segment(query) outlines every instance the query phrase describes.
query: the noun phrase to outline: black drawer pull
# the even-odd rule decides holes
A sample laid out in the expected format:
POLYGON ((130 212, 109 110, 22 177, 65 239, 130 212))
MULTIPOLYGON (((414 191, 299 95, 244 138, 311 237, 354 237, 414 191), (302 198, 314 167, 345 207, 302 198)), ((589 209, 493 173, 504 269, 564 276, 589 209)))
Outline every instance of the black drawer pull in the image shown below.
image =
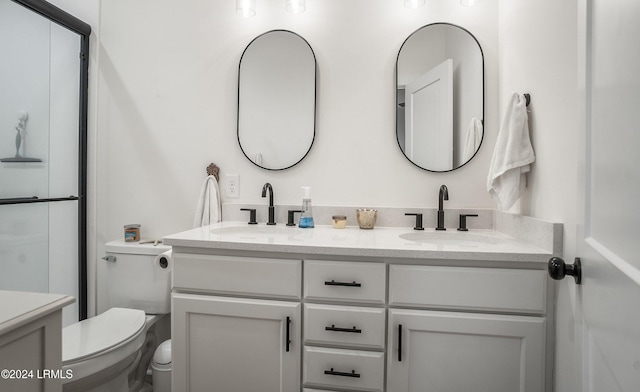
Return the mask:
POLYGON ((342 372, 334 371, 334 368, 331 368, 331 370, 325 370, 324 373, 326 375, 342 376, 345 377, 359 378, 362 376, 354 371, 353 369, 350 373, 346 372, 342 372))
POLYGON ((362 330, 355 327, 355 326, 352 328, 345 328, 335 327, 335 325, 330 326, 332 327, 325 327, 325 330, 328 331, 344 332, 355 333, 362 333, 362 330))
POLYGON ((287 316, 286 319, 286 329, 285 346, 286 352, 289 352, 290 350, 291 339, 290 338, 290 330, 291 318, 287 316))
POLYGON ((330 280, 332 281, 325 281, 324 284, 330 286, 339 286, 356 287, 360 287, 363 285, 360 283, 358 283, 354 281, 352 282, 337 282, 334 280, 330 280))
POLYGON ((402 360, 402 324, 399 324, 398 327, 398 351, 397 349, 398 355, 398 361, 401 362, 402 360))

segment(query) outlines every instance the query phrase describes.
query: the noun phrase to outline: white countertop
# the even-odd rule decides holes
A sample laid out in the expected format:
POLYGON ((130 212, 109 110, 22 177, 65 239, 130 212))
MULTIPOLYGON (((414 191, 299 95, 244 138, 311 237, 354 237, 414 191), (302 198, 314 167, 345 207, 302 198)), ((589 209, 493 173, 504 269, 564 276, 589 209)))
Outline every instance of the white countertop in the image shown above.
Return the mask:
POLYGON ((365 230, 350 226, 344 229, 335 229, 331 226, 317 226, 311 229, 303 229, 279 224, 275 226, 257 225, 249 225, 245 222, 223 222, 166 236, 162 242, 175 248, 190 247, 237 251, 248 251, 340 256, 379 257, 422 259, 482 260, 544 262, 552 255, 549 251, 493 230, 471 230, 467 232, 459 232, 452 228, 444 232, 437 232, 433 229, 415 231, 410 228, 386 227, 377 227, 371 230, 365 230), (424 236, 429 238, 415 241, 413 236, 424 236))
POLYGON ((4 334, 11 331, 36 319, 43 317, 60 309, 76 301, 72 296, 56 294, 10 291, 4 291, 0 290, 0 335, 4 334))

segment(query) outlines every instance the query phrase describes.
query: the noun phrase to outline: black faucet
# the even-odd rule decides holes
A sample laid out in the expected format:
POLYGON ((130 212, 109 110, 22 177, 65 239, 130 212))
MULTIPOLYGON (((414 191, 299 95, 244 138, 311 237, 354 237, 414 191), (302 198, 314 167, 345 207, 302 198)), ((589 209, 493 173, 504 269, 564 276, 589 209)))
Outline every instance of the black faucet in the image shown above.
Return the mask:
POLYGON ((444 217, 443 200, 449 200, 448 189, 445 185, 441 185, 439 192, 439 201, 437 215, 437 225, 436 230, 447 230, 444 226, 444 217))
POLYGON ((268 220, 267 225, 276 225, 275 218, 274 219, 275 214, 275 210, 273 198, 273 189, 271 184, 269 183, 265 183, 262 189, 262 198, 266 197, 267 189, 269 192, 269 199, 268 216, 268 220))

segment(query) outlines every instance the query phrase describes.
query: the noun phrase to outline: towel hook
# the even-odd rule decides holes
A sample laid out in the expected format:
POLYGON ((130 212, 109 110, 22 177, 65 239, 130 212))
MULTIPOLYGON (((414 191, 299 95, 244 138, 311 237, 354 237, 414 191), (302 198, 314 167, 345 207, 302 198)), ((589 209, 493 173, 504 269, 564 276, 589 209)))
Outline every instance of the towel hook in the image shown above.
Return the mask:
POLYGON ((524 97, 526 102, 526 106, 530 106, 529 105, 531 101, 531 97, 529 93, 527 93, 523 94, 524 97))
POLYGON ((211 175, 215 177, 217 182, 219 182, 219 174, 220 168, 214 163, 212 163, 207 166, 206 171, 209 176, 211 176, 211 175))

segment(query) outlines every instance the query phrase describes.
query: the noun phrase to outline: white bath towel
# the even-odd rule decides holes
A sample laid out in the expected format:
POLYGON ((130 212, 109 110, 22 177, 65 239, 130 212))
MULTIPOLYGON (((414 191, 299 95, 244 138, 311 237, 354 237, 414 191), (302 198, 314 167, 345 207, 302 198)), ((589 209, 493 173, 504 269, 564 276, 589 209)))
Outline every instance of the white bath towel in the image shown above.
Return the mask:
POLYGON ((466 163, 468 161, 473 157, 480 146, 482 140, 483 134, 483 128, 482 121, 477 118, 472 118, 468 126, 467 132, 467 136, 463 151, 462 164, 466 163))
POLYGON ((526 105, 524 96, 514 92, 507 107, 496 143, 487 181, 487 189, 491 196, 498 201, 500 210, 508 210, 515 203, 526 186, 526 174, 530 169, 530 164, 535 161, 535 155, 530 141, 526 105))
POLYGON ((219 222, 221 221, 221 211, 220 190, 216 178, 210 174, 205 180, 201 189, 200 195, 196 210, 193 227, 196 228, 219 222))

